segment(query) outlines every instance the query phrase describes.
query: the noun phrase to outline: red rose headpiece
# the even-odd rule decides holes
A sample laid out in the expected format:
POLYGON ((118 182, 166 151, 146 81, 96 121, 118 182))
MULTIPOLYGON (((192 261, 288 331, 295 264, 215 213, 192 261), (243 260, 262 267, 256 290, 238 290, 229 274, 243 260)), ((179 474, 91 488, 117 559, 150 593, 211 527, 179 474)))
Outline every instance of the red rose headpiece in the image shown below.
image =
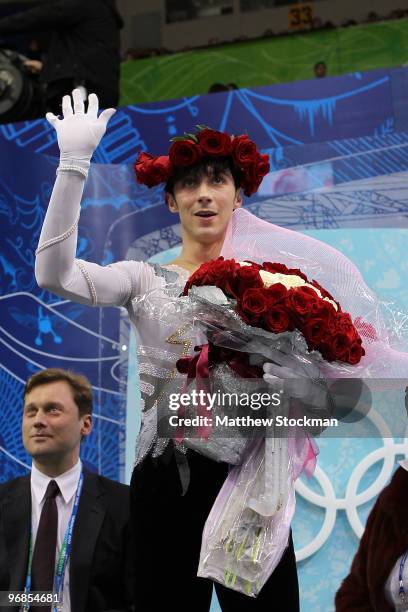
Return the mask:
POLYGON ((231 136, 227 133, 216 131, 204 126, 197 126, 197 134, 186 134, 181 137, 173 138, 168 156, 159 156, 155 157, 145 152, 140 153, 134 165, 137 182, 152 187, 168 180, 173 175, 176 168, 194 166, 204 157, 231 157, 234 165, 241 171, 242 176, 240 186, 248 197, 257 191, 263 178, 270 171, 269 156, 259 153, 254 142, 249 139, 247 135, 231 136))

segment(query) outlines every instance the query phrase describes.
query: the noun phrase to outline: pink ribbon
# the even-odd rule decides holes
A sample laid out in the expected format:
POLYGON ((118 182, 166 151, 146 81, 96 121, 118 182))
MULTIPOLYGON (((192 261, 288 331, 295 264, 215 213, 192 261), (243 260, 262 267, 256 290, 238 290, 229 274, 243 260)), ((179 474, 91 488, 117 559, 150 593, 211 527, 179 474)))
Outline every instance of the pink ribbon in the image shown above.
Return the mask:
MULTIPOLYGON (((181 373, 187 375, 186 383, 183 388, 183 392, 187 392, 189 383, 194 379, 196 380, 196 388, 197 392, 204 391, 204 401, 198 405, 197 416, 208 416, 207 404, 206 400, 209 389, 209 352, 211 347, 211 364, 226 362, 237 374, 244 378, 257 378, 262 377, 262 369, 257 366, 253 366, 249 364, 249 356, 245 353, 223 348, 208 343, 206 344, 197 346, 193 349, 199 353, 194 356, 181 357, 176 364, 177 370, 181 373)), ((199 437, 208 440, 211 430, 211 425, 203 425, 199 427, 199 437)), ((184 427, 178 427, 175 440, 179 443, 184 439, 184 427)), ((183 417, 185 413, 184 407, 180 406, 178 410, 178 416, 183 417)))
MULTIPOLYGON (((187 374, 187 378, 182 391, 184 393, 188 393, 188 386, 191 380, 195 379, 197 392, 204 391, 204 400, 198 404, 197 416, 202 417, 208 416, 208 411, 207 394, 209 391, 209 343, 194 347, 198 354, 193 357, 190 356, 181 358, 177 361, 176 366, 180 373, 187 374)), ((199 425, 198 434, 201 439, 208 440, 211 430, 211 425, 199 425)), ((184 438, 184 427, 180 426, 177 430, 176 439, 176 443, 181 443, 184 438)), ((184 417, 185 411, 184 407, 180 406, 178 412, 178 417, 184 417)))

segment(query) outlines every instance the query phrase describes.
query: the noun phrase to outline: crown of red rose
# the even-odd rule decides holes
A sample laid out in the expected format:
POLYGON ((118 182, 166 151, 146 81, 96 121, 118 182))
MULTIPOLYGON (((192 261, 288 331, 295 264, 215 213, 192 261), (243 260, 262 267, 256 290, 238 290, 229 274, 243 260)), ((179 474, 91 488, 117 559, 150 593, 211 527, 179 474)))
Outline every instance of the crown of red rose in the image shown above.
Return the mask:
POLYGON ((231 157, 234 165, 241 171, 241 180, 240 185, 246 195, 250 196, 257 191, 263 178, 270 171, 269 156, 259 153, 255 144, 247 135, 231 136, 227 133, 214 130, 198 124, 196 133, 187 133, 182 136, 173 138, 169 151, 167 156, 154 156, 145 152, 140 153, 134 165, 136 176, 138 183, 151 187, 167 181, 174 173, 176 168, 194 166, 204 157, 231 157))

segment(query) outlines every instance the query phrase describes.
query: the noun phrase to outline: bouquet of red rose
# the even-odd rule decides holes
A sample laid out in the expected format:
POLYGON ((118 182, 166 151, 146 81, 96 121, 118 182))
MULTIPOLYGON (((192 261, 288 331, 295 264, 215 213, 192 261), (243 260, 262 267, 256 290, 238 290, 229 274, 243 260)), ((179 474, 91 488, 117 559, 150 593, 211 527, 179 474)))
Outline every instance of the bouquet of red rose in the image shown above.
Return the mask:
MULTIPOLYGON (((262 370, 264 364, 284 365, 294 378, 284 382, 286 396, 291 394, 290 387, 307 387, 309 400, 301 393, 296 396, 302 401, 302 409, 313 410, 318 405, 327 412, 328 393, 320 371, 321 364, 328 366, 334 361, 332 369, 336 375, 341 363, 356 366, 365 353, 361 338, 348 313, 342 312, 339 302, 314 280, 310 281, 299 269, 289 269, 284 264, 267 262, 263 264, 220 258, 205 263, 188 279, 183 293, 198 310, 192 315, 206 342, 196 347, 197 355, 182 357, 176 364, 179 372, 187 376, 187 384, 195 379, 196 390, 207 388, 209 382, 231 389, 235 386, 254 386, 248 379, 267 379, 262 370)), ((209 439, 210 429, 201 429, 197 438, 186 440, 186 444, 213 458, 233 464, 240 463, 248 447, 242 438, 225 436, 223 444, 219 443, 220 429, 209 439)))
POLYGON ((326 361, 337 360, 354 365, 358 363, 365 353, 360 336, 352 321, 349 313, 342 312, 340 304, 322 287, 314 279, 310 282, 300 270, 287 268, 284 264, 266 262, 261 265, 253 262, 238 262, 221 258, 204 263, 189 279, 183 291, 186 296, 192 286, 215 286, 221 289, 226 296, 236 300, 236 311, 245 323, 278 334, 297 329, 302 333, 310 350, 318 350, 326 361))
MULTIPOLYGON (((249 386, 249 378, 263 378, 262 365, 271 361, 278 364, 280 359, 291 367, 310 365, 319 371, 318 364, 332 362, 335 372, 338 363, 357 365, 365 353, 361 338, 348 313, 344 312, 332 295, 314 280, 310 281, 300 270, 287 268, 284 264, 267 262, 262 265, 248 261, 225 260, 221 258, 203 264, 190 278, 183 288, 198 326, 204 334, 207 343, 196 347, 197 355, 178 359, 177 369, 200 387, 200 376, 216 379, 229 391, 249 386)), ((231 448, 223 439, 185 439, 186 445, 219 460, 234 462, 229 456, 239 455, 239 464, 232 469, 213 506, 204 530, 198 575, 218 581, 231 588, 255 598, 280 560, 287 545, 295 505, 294 482, 300 471, 309 463, 314 465, 315 450, 307 435, 294 432, 283 438, 277 429, 271 429, 263 440, 258 439, 240 447, 234 437, 231 448)), ((320 408, 327 409, 327 388, 319 376, 313 375, 324 387, 320 408)), ((291 409, 292 399, 285 395, 278 411, 291 409)))

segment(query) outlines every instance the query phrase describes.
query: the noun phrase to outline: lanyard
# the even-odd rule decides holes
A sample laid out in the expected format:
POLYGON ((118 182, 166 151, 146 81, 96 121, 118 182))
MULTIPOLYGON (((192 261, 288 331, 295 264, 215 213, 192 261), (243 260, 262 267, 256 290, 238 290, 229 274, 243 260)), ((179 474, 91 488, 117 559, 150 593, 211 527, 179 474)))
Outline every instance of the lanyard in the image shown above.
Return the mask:
POLYGON ((399 569, 399 594, 400 598, 404 603, 406 599, 406 593, 404 588, 403 575, 404 568, 406 560, 408 557, 408 550, 402 557, 400 562, 399 569))
MULTIPOLYGON (((75 496, 73 508, 56 564, 54 579, 53 593, 58 594, 60 600, 63 589, 64 576, 67 563, 71 550, 73 529, 78 510, 80 496, 83 483, 83 473, 81 472, 75 496)), ((30 538, 28 567, 25 588, 25 593, 30 593, 31 589, 31 578, 33 551, 33 540, 31 531, 30 538)), ((30 608, 29 604, 25 603, 21 608, 22 612, 28 612, 30 608)), ((57 612, 58 609, 57 604, 52 604, 52 612, 57 612)))

